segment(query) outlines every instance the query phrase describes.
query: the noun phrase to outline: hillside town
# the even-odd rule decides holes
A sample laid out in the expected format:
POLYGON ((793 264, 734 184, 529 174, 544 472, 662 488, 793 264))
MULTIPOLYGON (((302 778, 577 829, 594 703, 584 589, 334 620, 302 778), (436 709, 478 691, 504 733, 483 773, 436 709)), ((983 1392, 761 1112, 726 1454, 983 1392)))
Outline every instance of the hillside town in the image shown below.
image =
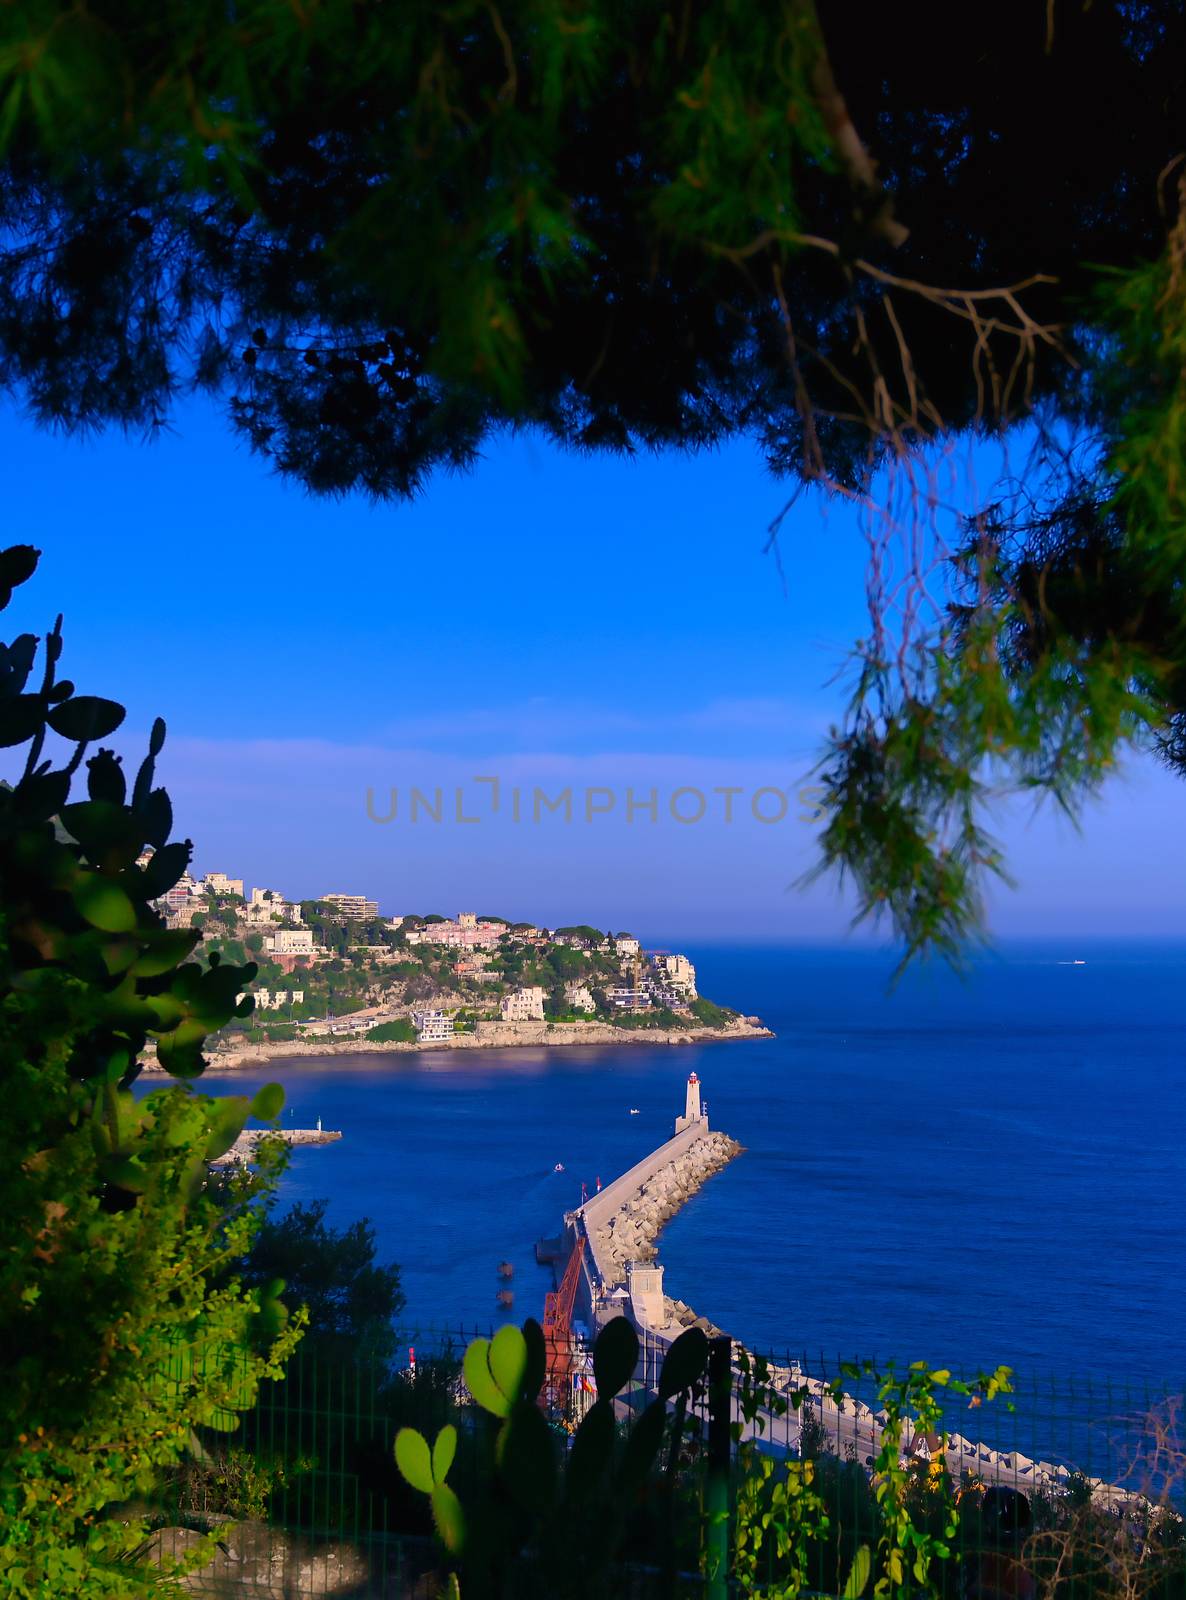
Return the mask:
POLYGON ((246 891, 244 879, 213 870, 199 877, 186 874, 155 904, 171 928, 200 930, 197 958, 256 963, 258 974, 249 991, 253 1004, 223 1032, 219 1044, 361 1039, 439 1045, 489 1025, 606 1023, 624 1029, 726 1028, 738 1021, 737 1014, 699 995, 694 963, 682 952, 642 948, 637 936, 580 925, 550 928, 476 912, 384 915, 373 896, 333 891, 305 900, 262 885, 246 891))

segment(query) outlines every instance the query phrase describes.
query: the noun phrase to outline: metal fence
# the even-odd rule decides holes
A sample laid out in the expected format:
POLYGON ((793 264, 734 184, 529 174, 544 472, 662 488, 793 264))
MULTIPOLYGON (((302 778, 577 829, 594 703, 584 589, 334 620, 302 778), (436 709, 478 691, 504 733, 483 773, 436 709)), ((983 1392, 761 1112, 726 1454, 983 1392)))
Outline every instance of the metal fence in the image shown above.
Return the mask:
MULTIPOLYGON (((482 1329, 406 1329, 393 1365, 336 1361, 299 1348, 282 1383, 268 1384, 238 1433, 205 1441, 205 1454, 171 1476, 159 1507, 161 1549, 183 1555, 203 1533, 224 1530, 215 1559, 186 1583, 196 1595, 405 1600, 433 1595, 442 1563, 425 1497, 404 1483, 393 1462, 394 1435, 407 1424, 432 1437, 447 1420, 458 1424, 460 1449, 449 1480, 465 1502, 482 1497, 485 1416, 470 1404, 459 1372, 466 1344, 482 1329)), ((1011 1394, 986 1403, 976 1393, 946 1398, 939 1437, 903 1428, 898 1460, 911 1476, 919 1525, 950 1526, 950 1505, 959 1503, 951 1556, 934 1567, 936 1590, 959 1600, 1186 1600, 1186 1543, 1181 1516, 1186 1450, 1180 1426, 1182 1383, 1165 1387, 1061 1378, 1039 1382, 1022 1374, 1011 1394)), ((733 1349, 728 1401, 731 1537, 750 1500, 737 1489, 753 1452, 776 1463, 769 1482, 777 1484, 789 1463, 812 1459, 811 1482, 828 1519, 826 1533, 810 1542, 807 1588, 818 1593, 839 1594, 858 1548, 878 1542, 877 1465, 884 1422, 873 1377, 848 1368, 839 1401, 825 1387, 842 1373, 842 1363, 791 1355, 769 1358, 757 1398, 733 1349)), ((645 1522, 627 1542, 613 1594, 641 1596, 704 1593, 697 1561, 685 1537, 679 1571, 655 1567, 645 1522)), ((679 1463, 678 1513, 690 1528, 703 1521, 714 1407, 707 1383, 692 1393, 679 1463)), ((615 1409, 623 1428, 650 1402, 662 1352, 644 1338, 638 1369, 615 1409)), ((781 1559, 771 1536, 744 1591, 736 1570, 729 1592, 776 1592, 781 1559)), ((577 1411, 592 1396, 578 1359, 572 1402, 577 1411)), ((716 1403, 717 1439, 724 1418, 716 1403)))

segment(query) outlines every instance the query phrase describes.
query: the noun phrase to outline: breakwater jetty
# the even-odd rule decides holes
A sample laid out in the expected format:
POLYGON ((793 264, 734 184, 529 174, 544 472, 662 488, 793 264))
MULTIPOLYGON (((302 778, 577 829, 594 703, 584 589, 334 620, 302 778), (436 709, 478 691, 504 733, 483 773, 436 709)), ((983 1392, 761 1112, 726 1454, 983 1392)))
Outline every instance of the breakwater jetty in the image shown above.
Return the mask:
POLYGON ((257 1145, 264 1139, 278 1139, 289 1146, 320 1145, 338 1141, 343 1137, 341 1131, 318 1129, 297 1129, 277 1130, 267 1129, 247 1130, 240 1134, 228 1151, 211 1163, 212 1166, 248 1165, 254 1157, 257 1145))
POLYGON ((719 1331, 680 1302, 669 1300, 662 1291, 663 1269, 657 1260, 656 1241, 663 1227, 705 1182, 743 1151, 741 1146, 727 1135, 711 1130, 703 1108, 699 1077, 694 1071, 688 1078, 684 1114, 676 1119, 674 1134, 653 1152, 564 1218, 564 1233, 558 1241, 542 1242, 536 1250, 541 1259, 568 1259, 582 1237, 585 1241, 574 1305, 575 1313, 593 1336, 612 1317, 628 1313, 637 1327, 671 1341, 687 1326, 699 1325, 711 1334, 719 1331))
MULTIPOLYGON (((744 1150, 735 1140, 709 1128, 696 1073, 689 1076, 684 1116, 677 1118, 673 1136, 578 1208, 565 1214, 562 1236, 536 1244, 537 1259, 555 1262, 558 1275, 578 1267, 572 1306, 574 1331, 591 1339, 614 1317, 628 1316, 639 1335, 640 1357, 635 1379, 653 1393, 667 1348, 689 1327, 700 1327, 709 1338, 726 1336, 710 1321, 665 1292, 656 1243, 663 1227, 702 1186, 744 1150)), ((799 1454, 804 1421, 809 1417, 822 1429, 829 1452, 856 1461, 871 1473, 881 1448, 887 1415, 849 1394, 836 1395, 827 1378, 809 1376, 795 1364, 770 1367, 769 1387, 792 1402, 782 1414, 763 1408, 747 1419, 734 1398, 732 1420, 740 1437, 783 1454, 799 1454)), ((970 1477, 985 1485, 1003 1485, 1028 1495, 1065 1493, 1073 1475, 1067 1466, 988 1446, 955 1432, 922 1435, 907 1421, 898 1445, 903 1464, 937 1461, 959 1481, 970 1477)), ((1116 1510, 1141 1498, 1122 1486, 1094 1477, 1085 1479, 1094 1504, 1116 1510)), ((753 1354, 733 1340, 733 1371, 739 1381, 742 1351, 752 1360, 753 1354)))
POLYGON ((595 1260, 599 1265, 603 1284, 611 1288, 626 1282, 628 1269, 639 1263, 653 1262, 658 1254, 655 1242, 662 1228, 706 1181, 742 1152, 742 1146, 721 1132, 703 1132, 642 1181, 606 1216, 606 1207, 598 1207, 591 1220, 588 1205, 584 1208, 595 1260))

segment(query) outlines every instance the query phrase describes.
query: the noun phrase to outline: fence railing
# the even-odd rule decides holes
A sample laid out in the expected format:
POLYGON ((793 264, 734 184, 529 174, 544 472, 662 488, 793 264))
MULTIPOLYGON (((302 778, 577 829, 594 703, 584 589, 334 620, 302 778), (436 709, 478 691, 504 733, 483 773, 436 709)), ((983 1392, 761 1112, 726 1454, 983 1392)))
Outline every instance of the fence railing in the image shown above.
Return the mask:
MULTIPOLYGON (((394 1436, 406 1425, 432 1438, 448 1420, 457 1424, 459 1445, 449 1480, 464 1502, 486 1495, 487 1418, 471 1404, 460 1373, 465 1347, 479 1329, 424 1327, 401 1332, 397 1359, 390 1364, 332 1359, 301 1346, 281 1383, 268 1383, 237 1433, 203 1439, 203 1453, 170 1476, 160 1496, 161 1548, 179 1554, 210 1529, 226 1531, 215 1559, 187 1584, 193 1593, 383 1600, 433 1594, 433 1573, 445 1569, 425 1497, 407 1485, 394 1465, 394 1436)), ((949 1557, 932 1568, 932 1590, 957 1600, 1186 1600, 1186 1535, 1182 1518, 1186 1446, 1180 1429, 1182 1382, 1159 1390, 1142 1383, 1019 1375, 1012 1393, 987 1402, 975 1391, 942 1399, 941 1426, 925 1435, 905 1422, 896 1454, 914 1497, 912 1514, 938 1538, 948 1528, 949 1557)), ((839 1594, 862 1543, 878 1549, 880 1460, 885 1437, 876 1366, 791 1356, 769 1357, 757 1385, 732 1350, 727 1403, 702 1383, 692 1393, 678 1466, 680 1493, 664 1502, 691 1525, 704 1520, 712 1438, 728 1440, 730 1539, 740 1518, 762 1513, 745 1476, 758 1456, 775 1463, 769 1482, 806 1457, 824 1528, 807 1539, 806 1588, 839 1594)), ((626 1542, 617 1593, 650 1596, 703 1593, 695 1559, 684 1559, 676 1577, 653 1570, 646 1518, 626 1542)), ((623 1425, 650 1400, 662 1353, 644 1335, 637 1372, 615 1407, 623 1425)), ((734 1571, 730 1593, 782 1594, 779 1553, 772 1538, 748 1578, 734 1571)), ((590 1402, 591 1372, 577 1353, 572 1392, 573 1412, 590 1402)), ((895 1592, 919 1592, 927 1586, 912 1578, 895 1592)), ((563 1448, 566 1418, 552 1417, 563 1448)), ((567 1594, 563 1581, 544 1593, 567 1594)))

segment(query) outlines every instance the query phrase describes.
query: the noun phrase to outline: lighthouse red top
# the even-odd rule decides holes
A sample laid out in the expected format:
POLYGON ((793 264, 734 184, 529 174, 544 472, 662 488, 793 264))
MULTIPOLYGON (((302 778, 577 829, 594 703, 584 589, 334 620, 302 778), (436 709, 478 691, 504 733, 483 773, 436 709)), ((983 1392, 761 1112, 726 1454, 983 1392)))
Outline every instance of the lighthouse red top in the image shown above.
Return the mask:
POLYGON ((687 1081, 685 1110, 683 1116, 677 1118, 675 1130, 677 1134, 694 1125, 702 1125, 706 1131, 707 1123, 702 1111, 700 1079, 694 1070, 689 1075, 687 1081))

